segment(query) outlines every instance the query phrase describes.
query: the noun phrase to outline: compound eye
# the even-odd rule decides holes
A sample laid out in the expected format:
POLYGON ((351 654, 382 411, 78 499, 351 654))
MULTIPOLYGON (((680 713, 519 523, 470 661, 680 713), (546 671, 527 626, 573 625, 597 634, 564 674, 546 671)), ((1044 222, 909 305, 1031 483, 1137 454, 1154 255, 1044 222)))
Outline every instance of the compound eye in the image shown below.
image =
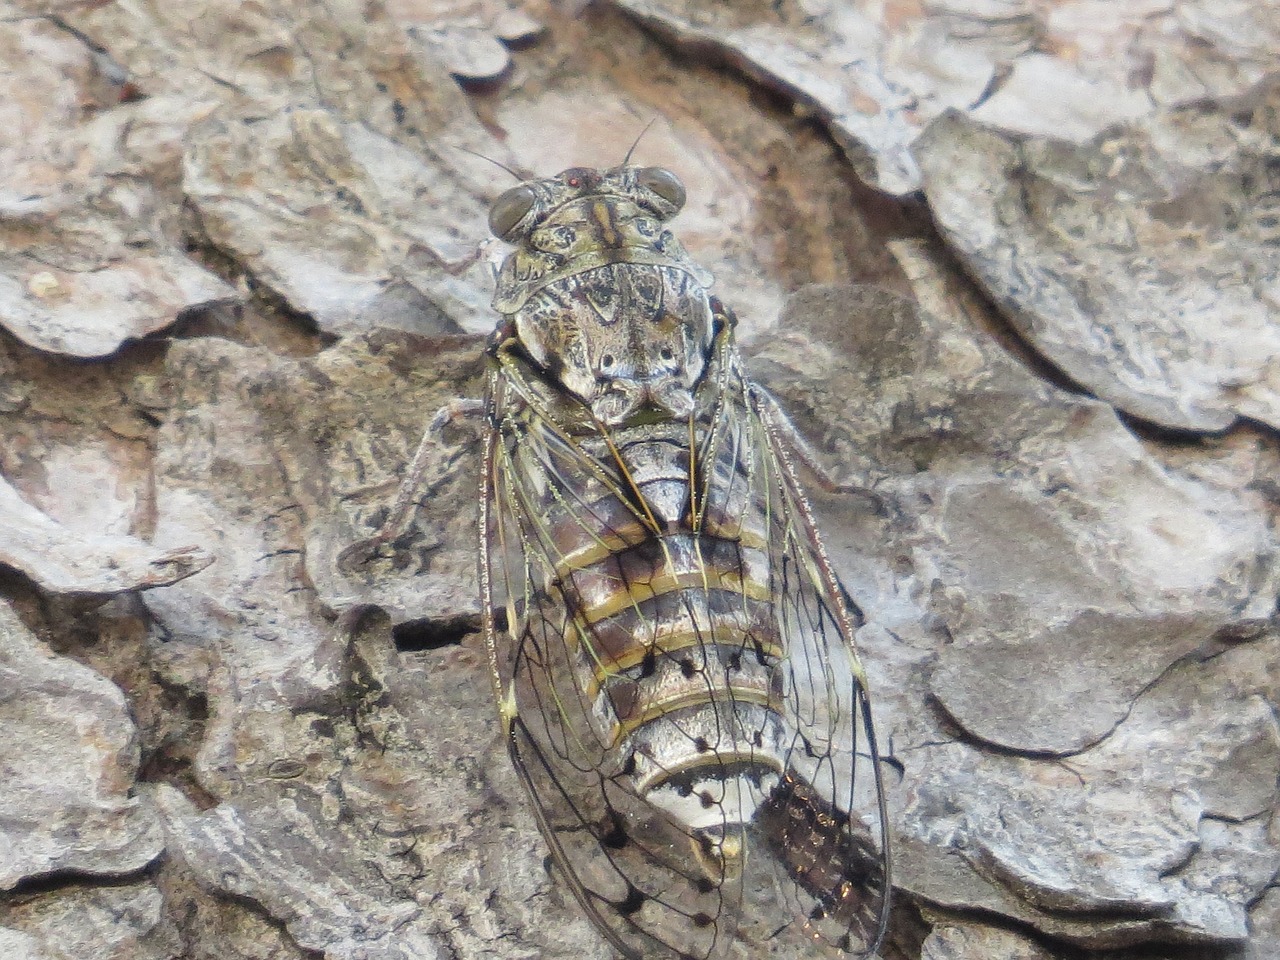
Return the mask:
POLYGON ((500 239, 509 240, 515 229, 534 206, 536 202, 536 195, 531 187, 524 184, 507 190, 495 200, 491 207, 488 220, 491 232, 500 239))
POLYGON ((670 171, 659 167, 646 167, 639 170, 636 175, 638 184, 651 190, 673 207, 672 216, 684 206, 686 199, 686 192, 682 183, 676 175, 670 171))

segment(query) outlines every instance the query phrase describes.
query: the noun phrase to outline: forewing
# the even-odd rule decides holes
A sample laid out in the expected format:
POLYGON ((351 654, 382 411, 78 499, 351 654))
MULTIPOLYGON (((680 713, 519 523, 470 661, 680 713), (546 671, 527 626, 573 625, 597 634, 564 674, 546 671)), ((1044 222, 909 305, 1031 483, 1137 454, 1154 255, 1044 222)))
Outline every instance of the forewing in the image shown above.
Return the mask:
POLYGON ((487 630, 513 762, 527 789, 554 862, 588 915, 625 957, 707 958, 718 955, 731 942, 740 905, 736 877, 717 872, 718 852, 621 786, 627 772, 608 741, 616 715, 589 687, 591 661, 601 655, 590 626, 575 618, 558 590, 559 573, 568 561, 562 545, 587 538, 604 551, 647 535, 641 512, 625 506, 629 499, 620 478, 546 416, 516 397, 518 384, 499 371, 491 384, 491 408, 496 429, 487 447, 484 498, 485 547, 481 565, 488 610, 506 609, 507 634, 499 637, 490 614, 487 630))
POLYGON ((756 880, 757 895, 768 898, 767 887, 775 883, 792 906, 794 921, 810 942, 825 945, 830 955, 869 955, 877 949, 887 927, 890 885, 886 811, 865 676, 854 646, 854 620, 823 548, 787 451, 755 385, 747 388, 745 438, 735 442, 749 451, 751 482, 768 543, 771 593, 784 656, 782 670, 785 771, 780 785, 760 811, 755 824, 756 850, 767 850, 770 856, 756 857, 755 865, 773 867, 775 877, 756 880))

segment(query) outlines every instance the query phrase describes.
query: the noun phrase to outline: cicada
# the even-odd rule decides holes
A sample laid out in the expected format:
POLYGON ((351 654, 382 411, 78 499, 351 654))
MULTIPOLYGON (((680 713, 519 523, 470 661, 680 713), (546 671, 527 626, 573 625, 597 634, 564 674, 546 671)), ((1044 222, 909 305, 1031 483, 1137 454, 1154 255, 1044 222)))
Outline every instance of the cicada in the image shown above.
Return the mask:
POLYGON ((690 258, 666 225, 686 202, 683 183, 666 168, 624 165, 608 170, 577 168, 515 186, 495 200, 488 220, 495 236, 515 246, 498 271, 494 306, 503 318, 489 341, 480 516, 480 579, 483 629, 504 738, 559 875, 603 936, 626 958, 723 956, 740 934, 756 941, 798 935, 802 955, 863 956, 874 953, 887 930, 890 883, 886 811, 865 676, 854 647, 855 616, 826 555, 798 477, 788 424, 774 400, 746 376, 734 341, 735 317, 710 291, 712 276, 690 258))
POLYGON ((710 958, 726 952, 744 919, 771 935, 785 924, 831 955, 873 954, 887 929, 890 882, 886 812, 865 676, 854 647, 855 617, 822 546, 776 403, 746 376, 734 340, 735 316, 709 293, 713 277, 691 259, 667 226, 687 199, 681 180, 664 168, 625 165, 605 171, 578 167, 513 187, 495 200, 489 217, 493 234, 515 247, 498 270, 494 306, 503 318, 490 341, 480 518, 483 627, 507 746, 559 872, 589 918, 625 957, 710 958))

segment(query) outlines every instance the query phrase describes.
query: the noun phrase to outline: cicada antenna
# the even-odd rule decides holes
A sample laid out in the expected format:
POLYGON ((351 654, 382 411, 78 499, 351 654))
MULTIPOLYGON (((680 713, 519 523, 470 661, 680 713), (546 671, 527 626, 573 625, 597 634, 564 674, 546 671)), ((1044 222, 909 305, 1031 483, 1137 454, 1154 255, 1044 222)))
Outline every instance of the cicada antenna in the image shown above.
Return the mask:
POLYGON ((497 160, 463 146, 455 145, 455 149, 465 152, 480 159, 484 160, 498 167, 508 173, 519 182, 523 182, 530 178, 521 174, 497 160))
POLYGON ((641 140, 654 124, 657 118, 656 117, 650 120, 635 139, 625 155, 620 167, 626 167, 628 164, 636 148, 641 140))

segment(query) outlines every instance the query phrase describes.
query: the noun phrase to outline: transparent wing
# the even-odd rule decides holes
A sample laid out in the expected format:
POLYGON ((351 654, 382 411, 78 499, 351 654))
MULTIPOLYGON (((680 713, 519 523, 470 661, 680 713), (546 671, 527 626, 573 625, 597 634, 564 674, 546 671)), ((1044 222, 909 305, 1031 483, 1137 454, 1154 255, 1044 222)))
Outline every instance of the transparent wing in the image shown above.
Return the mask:
POLYGON ((746 895, 754 902, 743 913, 758 929, 742 929, 745 938, 776 940, 781 934, 769 905, 781 900, 789 905, 786 931, 810 944, 804 949, 832 956, 867 956, 877 951, 888 923, 890 885, 886 811, 865 676, 854 646, 854 618, 827 558, 809 508, 760 388, 745 382, 733 349, 727 346, 720 366, 725 372, 718 387, 724 406, 704 445, 700 515, 705 533, 747 544, 760 543, 767 554, 768 587, 780 656, 776 669, 780 699, 782 776, 753 819, 746 895))
POLYGON ((865 675, 854 645, 855 611, 850 609, 827 557, 787 451, 761 397, 761 387, 748 385, 745 446, 754 453, 759 478, 753 485, 765 501, 763 526, 768 544, 771 595, 785 659, 781 665, 784 694, 782 712, 787 736, 784 776, 755 820, 755 840, 772 855, 755 860, 792 906, 793 924, 808 940, 835 956, 874 954, 884 937, 889 917, 890 872, 887 815, 865 675))

